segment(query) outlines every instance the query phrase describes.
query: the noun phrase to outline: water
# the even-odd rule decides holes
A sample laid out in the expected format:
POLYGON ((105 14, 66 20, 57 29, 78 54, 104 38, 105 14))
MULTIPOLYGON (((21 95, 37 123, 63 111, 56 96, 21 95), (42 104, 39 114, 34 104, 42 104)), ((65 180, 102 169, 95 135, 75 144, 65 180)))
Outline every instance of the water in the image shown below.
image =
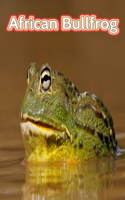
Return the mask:
MULTIPOLYGON (((20 146, 7 149, 1 149, 0 154, 1 161, 0 162, 0 199, 14 199, 30 200, 28 199, 37 200, 44 200, 49 199, 53 200, 72 199, 100 199, 104 200, 111 199, 125 199, 125 151, 120 156, 110 157, 106 157, 91 161, 87 161, 74 164, 59 163, 57 164, 29 164, 25 165, 24 159, 24 148, 20 146)), ((125 149, 125 133, 121 134, 118 134, 117 137, 119 145, 123 149, 125 149)))

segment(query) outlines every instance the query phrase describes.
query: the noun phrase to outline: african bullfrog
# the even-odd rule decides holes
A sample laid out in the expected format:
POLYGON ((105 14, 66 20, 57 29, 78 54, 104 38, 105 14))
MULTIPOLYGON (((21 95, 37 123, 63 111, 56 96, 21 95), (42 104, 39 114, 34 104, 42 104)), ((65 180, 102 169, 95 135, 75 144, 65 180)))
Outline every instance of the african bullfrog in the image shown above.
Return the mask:
POLYGON ((25 148, 26 156, 26 161, 41 162, 75 161, 84 160, 115 154, 117 151, 117 142, 115 138, 115 132, 112 118, 107 108, 104 104, 99 97, 90 92, 85 92, 81 93, 69 79, 65 78, 61 72, 51 71, 49 64, 43 64, 40 70, 35 62, 30 64, 30 66, 27 75, 27 82, 28 86, 26 90, 24 98, 20 109, 21 129, 25 148))

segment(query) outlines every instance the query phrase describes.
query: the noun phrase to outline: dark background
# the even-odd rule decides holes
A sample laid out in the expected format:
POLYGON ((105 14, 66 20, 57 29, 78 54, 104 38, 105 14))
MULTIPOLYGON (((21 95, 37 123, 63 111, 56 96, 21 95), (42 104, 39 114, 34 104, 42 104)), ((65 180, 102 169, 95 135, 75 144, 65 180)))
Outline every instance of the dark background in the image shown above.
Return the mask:
POLYGON ((125 61, 125 13, 125 1, 108 0, 102 1, 101 0, 89 1, 72 0, 68 1, 44 1, 34 1, 0 0, 0 59, 0 110, 0 146, 4 148, 9 146, 13 149, 13 144, 21 147, 23 145, 21 135, 19 124, 19 111, 26 87, 27 86, 26 81, 27 72, 30 62, 35 61, 40 68, 43 63, 48 62, 52 69, 60 71, 74 83, 80 91, 91 91, 100 97, 109 109, 113 117, 116 131, 116 133, 125 132, 125 61), (80 14, 96 14, 98 18, 120 18, 120 34, 116 36, 111 36, 106 32, 49 32, 7 32, 6 28, 10 15, 18 15, 20 14, 31 15, 35 15, 36 18, 56 18, 60 20, 60 15, 70 15, 74 18, 78 18, 80 14))

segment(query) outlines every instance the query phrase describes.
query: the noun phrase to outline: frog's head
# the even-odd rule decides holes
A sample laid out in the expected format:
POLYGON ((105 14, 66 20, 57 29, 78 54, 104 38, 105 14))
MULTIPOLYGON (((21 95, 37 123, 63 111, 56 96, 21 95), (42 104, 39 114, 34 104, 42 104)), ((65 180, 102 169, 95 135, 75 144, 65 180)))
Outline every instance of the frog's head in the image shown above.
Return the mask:
POLYGON ((69 91, 66 86, 66 80, 62 73, 56 72, 52 72, 48 64, 43 65, 40 70, 36 64, 37 63, 31 63, 27 75, 27 82, 28 86, 26 90, 24 98, 20 109, 21 127, 25 148, 26 152, 26 156, 28 160, 46 161, 48 160, 53 161, 55 155, 58 161, 61 156, 63 157, 60 159, 66 158, 66 157, 64 152, 67 144, 72 142, 72 136, 67 128, 68 126, 73 127, 72 117, 71 94, 70 96, 69 91), (59 148, 63 148, 63 153, 59 152, 59 148))

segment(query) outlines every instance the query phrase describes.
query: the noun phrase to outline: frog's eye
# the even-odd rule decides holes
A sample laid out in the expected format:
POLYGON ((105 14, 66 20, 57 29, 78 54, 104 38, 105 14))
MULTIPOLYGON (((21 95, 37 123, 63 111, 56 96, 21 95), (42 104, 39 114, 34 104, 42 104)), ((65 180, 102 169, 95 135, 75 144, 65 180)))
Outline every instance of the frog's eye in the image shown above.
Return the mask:
POLYGON ((51 76, 50 69, 47 67, 43 69, 40 75, 40 87, 42 91, 46 91, 50 88, 51 84, 51 76))
POLYGON ((39 69, 36 63, 34 62, 32 62, 29 67, 27 74, 27 84, 29 85, 30 82, 32 78, 36 73, 39 69))

